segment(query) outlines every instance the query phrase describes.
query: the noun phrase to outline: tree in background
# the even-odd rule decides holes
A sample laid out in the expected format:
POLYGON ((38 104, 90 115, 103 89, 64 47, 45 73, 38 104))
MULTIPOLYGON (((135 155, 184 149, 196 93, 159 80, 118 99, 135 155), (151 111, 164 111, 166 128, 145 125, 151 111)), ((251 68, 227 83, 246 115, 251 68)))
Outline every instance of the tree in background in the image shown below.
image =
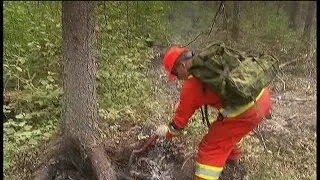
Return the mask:
POLYGON ((233 1, 233 15, 232 22, 233 26, 232 27, 232 38, 234 39, 238 39, 239 35, 240 27, 240 6, 238 1, 233 1))
POLYGON ((298 1, 292 1, 294 2, 290 2, 289 7, 289 28, 294 29, 292 30, 297 30, 298 23, 298 19, 300 12, 300 2, 298 1))
POLYGON ((308 5, 308 9, 307 14, 305 21, 305 23, 303 35, 303 39, 306 41, 310 41, 310 37, 312 26, 313 18, 315 13, 316 5, 314 1, 310 1, 308 5))

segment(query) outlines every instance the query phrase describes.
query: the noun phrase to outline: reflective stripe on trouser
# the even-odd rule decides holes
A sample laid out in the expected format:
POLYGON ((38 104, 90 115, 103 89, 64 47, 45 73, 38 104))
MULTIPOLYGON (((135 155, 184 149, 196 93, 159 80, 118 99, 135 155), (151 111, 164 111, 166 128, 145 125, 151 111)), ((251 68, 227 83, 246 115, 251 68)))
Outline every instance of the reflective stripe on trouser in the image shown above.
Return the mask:
POLYGON ((195 175, 201 178, 209 180, 215 180, 219 179, 220 174, 223 168, 224 167, 219 167, 211 166, 203 164, 197 162, 196 165, 196 170, 195 175))

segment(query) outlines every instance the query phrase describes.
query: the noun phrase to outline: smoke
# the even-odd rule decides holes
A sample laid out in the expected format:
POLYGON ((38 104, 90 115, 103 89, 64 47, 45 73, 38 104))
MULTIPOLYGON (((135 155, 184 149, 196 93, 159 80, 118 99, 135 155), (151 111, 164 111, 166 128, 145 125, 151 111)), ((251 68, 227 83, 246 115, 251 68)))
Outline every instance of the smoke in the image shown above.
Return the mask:
MULTIPOLYGON (((170 27, 171 36, 169 41, 173 44, 178 44, 183 46, 194 40, 197 35, 202 32, 207 32, 210 28, 213 18, 219 6, 220 2, 196 1, 177 1, 172 3, 172 7, 171 11, 168 16, 169 21, 171 29, 170 27)), ((205 46, 205 45, 209 40, 207 35, 203 34, 187 47, 196 51, 201 48, 205 46)))

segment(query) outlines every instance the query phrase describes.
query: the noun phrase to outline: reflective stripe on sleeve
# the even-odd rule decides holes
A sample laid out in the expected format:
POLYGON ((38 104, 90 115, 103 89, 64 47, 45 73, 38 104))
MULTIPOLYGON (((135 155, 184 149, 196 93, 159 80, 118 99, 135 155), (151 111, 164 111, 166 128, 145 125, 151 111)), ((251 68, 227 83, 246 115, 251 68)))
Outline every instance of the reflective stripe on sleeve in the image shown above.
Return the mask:
POLYGON ((202 164, 197 162, 196 165, 196 170, 195 175, 202 178, 210 180, 215 180, 219 179, 220 174, 222 171, 223 167, 218 167, 206 165, 202 164))

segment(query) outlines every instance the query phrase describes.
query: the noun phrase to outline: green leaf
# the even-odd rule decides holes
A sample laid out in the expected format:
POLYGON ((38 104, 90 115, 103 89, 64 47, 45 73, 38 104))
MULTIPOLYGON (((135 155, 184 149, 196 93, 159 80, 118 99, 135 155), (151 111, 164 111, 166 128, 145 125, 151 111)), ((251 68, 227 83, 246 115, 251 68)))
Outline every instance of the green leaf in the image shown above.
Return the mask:
POLYGON ((40 79, 40 83, 43 85, 47 85, 48 83, 48 81, 46 80, 40 79))
POLYGON ((54 82, 54 80, 52 76, 47 76, 47 78, 50 82, 54 82))
POLYGON ((25 127, 24 125, 24 130, 27 131, 31 130, 32 126, 28 125, 26 125, 25 127))
POLYGON ((11 128, 4 128, 5 135, 6 133, 8 135, 15 134, 16 130, 15 132, 15 129, 11 128))
POLYGON ((21 64, 24 64, 25 62, 25 58, 20 57, 18 60, 21 64))
POLYGON ((27 118, 27 120, 32 118, 32 115, 29 113, 27 113, 25 117, 26 120, 27 118))
POLYGON ((51 137, 51 133, 45 132, 43 135, 45 139, 49 139, 51 137))
POLYGON ((24 115, 23 117, 23 114, 19 114, 14 117, 17 119, 23 119, 24 115))
POLYGON ((41 100, 37 100, 39 101, 35 101, 35 103, 39 104, 41 106, 45 103, 41 100))
POLYGON ((26 121, 24 121, 20 122, 18 125, 17 123, 18 126, 23 127, 26 123, 26 121))
POLYGON ((33 145, 38 145, 38 141, 36 139, 32 138, 31 138, 28 143, 28 144, 33 145))
POLYGON ((21 72, 22 72, 22 69, 20 67, 16 66, 16 69, 21 72))
POLYGON ((53 86, 51 84, 47 84, 46 87, 46 89, 51 90, 53 90, 53 86))

